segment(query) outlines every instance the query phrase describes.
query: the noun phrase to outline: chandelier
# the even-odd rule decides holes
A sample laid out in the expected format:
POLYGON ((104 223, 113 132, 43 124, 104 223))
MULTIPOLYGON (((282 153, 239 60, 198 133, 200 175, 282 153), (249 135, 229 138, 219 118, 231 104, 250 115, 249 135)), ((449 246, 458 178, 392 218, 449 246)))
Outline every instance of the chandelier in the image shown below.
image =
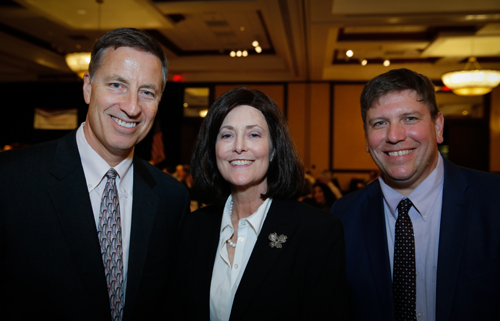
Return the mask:
POLYGON ((492 70, 481 70, 475 57, 470 57, 466 65, 464 70, 449 72, 442 75, 442 80, 445 85, 452 90, 455 94, 463 96, 474 96, 487 94, 494 88, 500 84, 500 71, 492 70))
MULTIPOLYGON (((74 52, 66 54, 65 59, 68 66, 72 71, 76 73, 79 77, 83 79, 84 75, 88 70, 91 57, 91 52, 74 52)), ((95 0, 98 5, 98 17, 97 21, 98 25, 98 30, 101 31, 101 5, 105 0, 95 0)))
POLYGON ((76 73, 79 77, 83 79, 84 75, 88 70, 91 56, 91 52, 73 52, 75 53, 70 53, 65 56, 65 59, 67 64, 72 71, 76 73))

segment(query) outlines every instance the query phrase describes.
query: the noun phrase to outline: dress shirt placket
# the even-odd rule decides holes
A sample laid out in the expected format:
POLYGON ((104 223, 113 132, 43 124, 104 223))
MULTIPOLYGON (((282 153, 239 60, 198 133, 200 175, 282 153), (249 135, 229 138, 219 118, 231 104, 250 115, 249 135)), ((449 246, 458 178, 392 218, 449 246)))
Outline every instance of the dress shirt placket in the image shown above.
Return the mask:
POLYGON ((237 242, 236 240, 237 245, 235 249, 235 254, 233 260, 233 264, 231 270, 231 287, 234 287, 242 268, 243 259, 243 255, 245 251, 245 247, 244 240, 246 240, 250 225, 247 219, 240 219, 238 225, 238 237, 237 242))
POLYGON ((230 239, 233 233, 233 227, 228 225, 229 226, 226 226, 222 234, 221 240, 220 251, 220 256, 227 266, 230 267, 230 262, 227 249, 228 247, 227 240, 230 239))

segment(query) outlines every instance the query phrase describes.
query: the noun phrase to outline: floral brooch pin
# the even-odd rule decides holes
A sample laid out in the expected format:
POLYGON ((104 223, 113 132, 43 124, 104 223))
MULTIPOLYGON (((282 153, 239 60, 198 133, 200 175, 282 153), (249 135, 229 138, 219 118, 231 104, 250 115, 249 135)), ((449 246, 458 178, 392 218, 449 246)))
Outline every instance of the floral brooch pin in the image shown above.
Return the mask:
POLYGON ((288 237, 282 234, 278 236, 276 232, 269 234, 269 237, 268 237, 271 242, 269 244, 271 248, 282 248, 282 244, 286 242, 287 238, 288 237))

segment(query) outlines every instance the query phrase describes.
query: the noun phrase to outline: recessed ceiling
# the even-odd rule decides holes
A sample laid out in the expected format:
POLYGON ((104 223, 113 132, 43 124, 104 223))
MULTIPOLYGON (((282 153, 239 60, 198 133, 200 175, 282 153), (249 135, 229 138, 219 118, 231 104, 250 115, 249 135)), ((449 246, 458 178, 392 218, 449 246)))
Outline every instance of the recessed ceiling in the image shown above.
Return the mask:
POLYGON ((500 56, 500 36, 475 36, 441 36, 430 44, 422 53, 422 57, 440 57, 445 56, 449 57, 456 56, 460 57, 467 56, 500 56))
POLYGON ((105 0, 101 5, 94 0, 5 0, 0 3, 0 81, 10 81, 52 79, 80 81, 65 64, 64 54, 75 51, 89 51, 98 37, 108 30, 119 27, 134 27, 144 29, 161 43, 169 60, 170 74, 178 74, 186 82, 254 82, 315 81, 365 81, 392 68, 411 68, 438 81, 444 72, 462 69, 468 56, 476 55, 483 69, 500 69, 500 2, 496 0, 459 1, 453 0, 424 0, 403 2, 399 0, 233 0, 229 1, 105 0), (249 54, 247 58, 230 58, 229 53, 233 50, 247 50, 249 54), (258 41, 263 50, 259 55, 251 45, 254 40, 258 41), (354 55, 350 58, 345 55, 347 49, 354 50, 354 55), (383 67, 382 62, 388 58, 391 62, 390 67, 383 67), (97 18, 99 5, 101 12, 101 21, 97 18), (360 64, 365 59, 369 62, 365 67, 360 64))

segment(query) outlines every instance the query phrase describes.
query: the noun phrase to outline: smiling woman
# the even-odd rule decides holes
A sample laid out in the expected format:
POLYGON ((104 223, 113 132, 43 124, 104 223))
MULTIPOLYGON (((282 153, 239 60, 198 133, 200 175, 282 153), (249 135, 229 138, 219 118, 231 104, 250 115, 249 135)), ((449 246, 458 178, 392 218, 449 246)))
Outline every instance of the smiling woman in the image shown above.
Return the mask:
POLYGON ((176 277, 167 310, 174 314, 173 319, 187 320, 196 319, 227 320, 231 319, 256 320, 264 315, 269 319, 328 319, 343 320, 346 307, 343 253, 344 247, 342 228, 338 221, 323 211, 296 201, 304 178, 303 167, 293 143, 284 117, 274 102, 261 91, 238 88, 225 93, 211 107, 201 127, 193 155, 191 167, 195 187, 209 205, 187 216, 181 229, 175 273, 176 277))
POLYGON ((230 184, 233 191, 241 190, 250 193, 250 189, 254 190, 255 198, 259 199, 261 194, 267 192, 267 180, 266 176, 272 151, 271 142, 269 135, 269 129, 262 113, 254 107, 243 105, 235 108, 228 113, 220 129, 216 144, 217 167, 224 179, 230 184))

